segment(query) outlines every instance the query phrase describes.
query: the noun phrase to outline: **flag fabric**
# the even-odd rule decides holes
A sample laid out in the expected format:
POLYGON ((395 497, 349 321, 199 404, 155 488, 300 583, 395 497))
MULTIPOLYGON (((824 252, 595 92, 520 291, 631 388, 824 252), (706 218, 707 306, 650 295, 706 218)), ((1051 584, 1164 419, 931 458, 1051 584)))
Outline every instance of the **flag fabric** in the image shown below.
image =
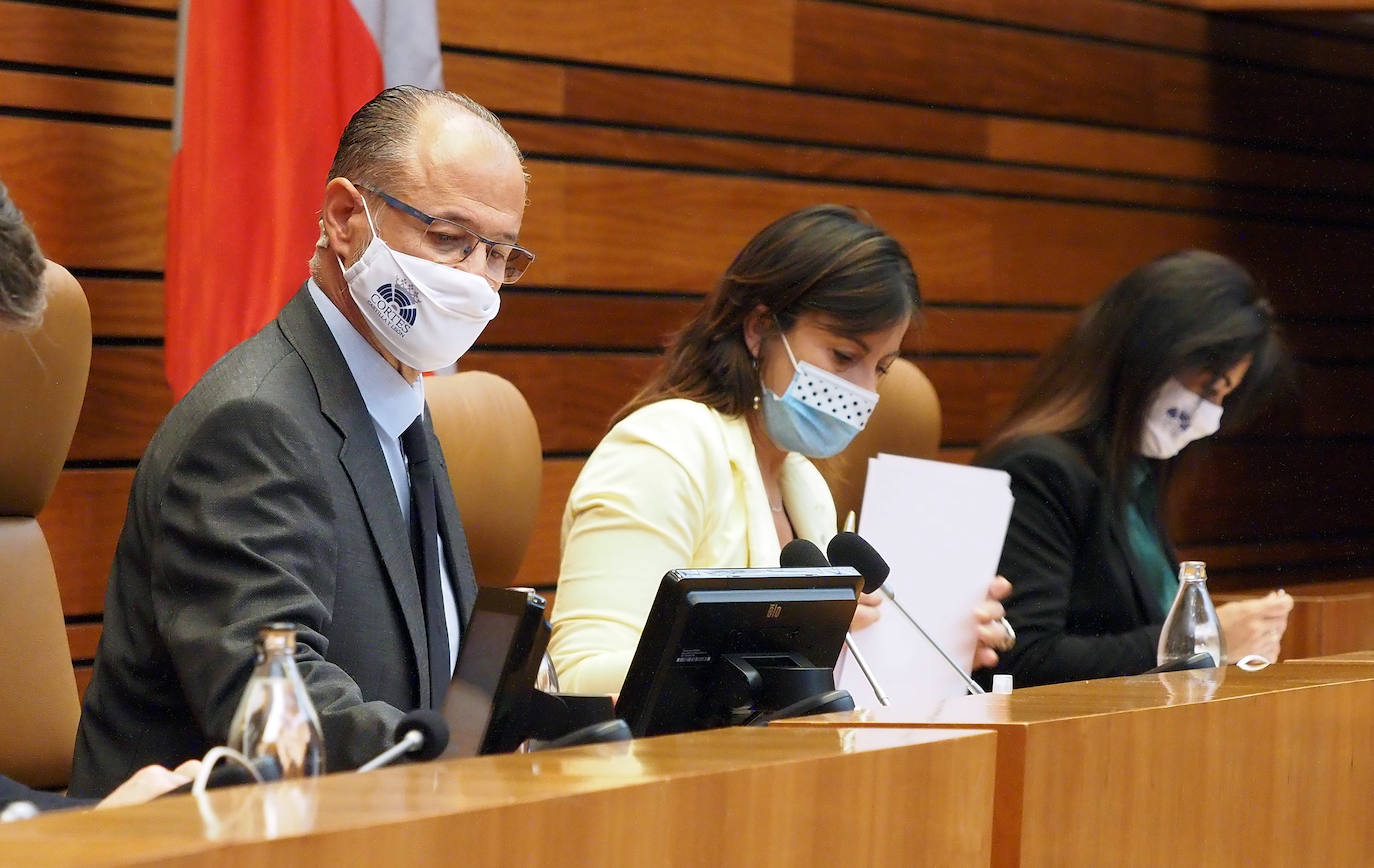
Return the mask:
POLYGON ((385 86, 407 83, 438 89, 442 84, 436 8, 430 0, 185 0, 181 3, 177 98, 167 223, 165 360, 167 378, 175 397, 180 398, 215 360, 270 320, 305 278, 318 234, 318 217, 325 180, 340 134, 352 113, 385 86))

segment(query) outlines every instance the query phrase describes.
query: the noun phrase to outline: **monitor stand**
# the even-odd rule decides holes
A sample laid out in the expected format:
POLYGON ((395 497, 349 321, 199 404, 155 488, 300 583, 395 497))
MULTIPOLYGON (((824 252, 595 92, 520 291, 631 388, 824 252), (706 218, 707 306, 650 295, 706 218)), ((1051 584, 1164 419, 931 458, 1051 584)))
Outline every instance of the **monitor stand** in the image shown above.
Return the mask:
POLYGON ((710 694, 703 698, 703 725, 709 727, 741 725, 762 725, 773 719, 834 711, 854 709, 853 701, 847 692, 835 689, 832 669, 813 666, 805 657, 793 652, 771 653, 727 654, 720 658, 710 694))

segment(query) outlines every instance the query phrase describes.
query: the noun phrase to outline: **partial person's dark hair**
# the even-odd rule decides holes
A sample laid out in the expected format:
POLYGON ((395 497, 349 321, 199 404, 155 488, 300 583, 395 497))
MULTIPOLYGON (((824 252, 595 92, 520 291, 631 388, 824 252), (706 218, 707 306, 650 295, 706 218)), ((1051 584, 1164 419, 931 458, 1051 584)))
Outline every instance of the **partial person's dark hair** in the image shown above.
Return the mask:
POLYGON ((392 189, 403 178, 414 158, 414 139, 419 120, 429 108, 447 108, 468 113, 489 125, 500 138, 507 143, 523 166, 523 157, 516 143, 493 113, 467 96, 451 92, 430 90, 410 85, 401 85, 385 89, 355 112, 343 131, 327 180, 341 177, 385 189, 392 189))
POLYGON ((34 235, 18 208, 10 198, 6 187, 0 182, 0 328, 26 328, 35 326, 41 318, 47 300, 43 290, 43 277, 46 267, 46 261, 34 235))
POLYGON ((1274 380, 1287 373, 1288 357, 1279 338, 1270 303, 1260 295, 1253 279, 1240 265, 1219 254, 1198 250, 1186 250, 1161 257, 1131 272, 1081 313, 1070 333, 1044 357, 1004 423, 983 446, 979 455, 991 454, 1024 438, 1044 434, 1072 435, 1085 441, 1116 502, 1122 502, 1129 464, 1138 456, 1146 413, 1161 387, 1171 378, 1204 371, 1213 375, 1213 387, 1240 361, 1250 356, 1251 366, 1238 387, 1225 400, 1227 424, 1247 421, 1271 395, 1274 380))
POLYGON ((903 245, 875 226, 862 211, 839 205, 816 205, 784 216, 755 235, 738 254, 698 312, 670 341, 664 360, 652 379, 615 417, 616 422, 645 405, 668 398, 683 398, 703 403, 726 415, 739 416, 751 409, 761 389, 760 378, 745 341, 745 319, 760 306, 772 313, 784 333, 803 315, 815 314, 824 326, 842 334, 858 336, 889 327, 914 313, 920 301, 915 273, 903 245))

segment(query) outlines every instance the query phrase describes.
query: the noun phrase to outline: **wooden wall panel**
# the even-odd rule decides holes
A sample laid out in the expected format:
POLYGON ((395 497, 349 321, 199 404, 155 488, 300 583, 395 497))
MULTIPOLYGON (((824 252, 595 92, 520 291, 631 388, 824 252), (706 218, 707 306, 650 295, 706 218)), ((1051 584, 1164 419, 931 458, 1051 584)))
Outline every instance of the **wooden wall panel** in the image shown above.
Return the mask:
POLYGON ((1363 110, 1374 91, 1366 83, 1268 72, 1262 68, 1224 65, 1166 52, 1084 40, 1068 51, 1061 36, 840 3, 799 0, 797 10, 796 82, 805 86, 850 93, 881 94, 900 100, 957 105, 1030 116, 1068 118, 1121 126, 1204 134, 1220 130, 1231 138, 1305 145, 1314 149, 1366 153, 1374 146, 1359 139, 1369 122, 1363 110), (1262 113, 1240 111, 1240 105, 1266 105, 1289 123, 1275 125, 1262 113), (872 33, 884 33, 884 52, 871 51, 872 33))
POLYGON ((48 256, 73 269, 92 268, 160 271, 164 260, 166 189, 170 158, 170 134, 168 130, 0 115, 0 169, 15 201, 21 206, 48 256))
POLYGON ((176 22, 174 18, 123 14, 119 12, 55 6, 45 4, 0 0, 0 59, 43 65, 170 78, 175 72, 176 22))
MULTIPOLYGON (((546 447, 544 499, 521 582, 545 588, 555 579, 563 499, 613 413, 653 369, 656 349, 693 311, 742 243, 762 225, 793 208, 823 200, 861 205, 912 250, 928 305, 923 322, 903 343, 939 389, 945 410, 944 459, 966 462, 1012 401, 1038 355, 1066 331, 1078 309, 1128 269, 1157 254, 1190 245, 1217 248, 1251 265, 1269 289, 1300 360, 1302 399, 1249 433, 1192 449, 1177 473, 1173 524, 1184 549, 1213 561, 1219 581, 1346 577, 1373 566, 1374 506, 1364 506, 1374 439, 1374 139, 1374 32, 1294 21, 1218 16, 1138 0, 883 0, 765 0, 757 3, 602 0, 521 0, 501 6, 439 0, 446 81, 500 112, 528 154, 532 179, 524 238, 541 256, 463 366, 492 370, 516 382, 534 406, 546 447)), ((161 372, 163 250, 177 2, 137 0, 112 4, 0 1, 0 176, 35 225, 48 254, 74 269, 88 291, 97 343, 88 395, 67 469, 42 521, 61 577, 74 659, 88 658, 135 462, 171 403, 161 372)))
POLYGON ((64 612, 68 617, 98 615, 103 609, 105 587, 123 520, 134 472, 131 468, 110 468, 106 469, 68 469, 62 474, 52 497, 38 518, 52 553, 56 573, 59 577, 64 612))
POLYGON ((726 0, 698 0, 690 5, 670 0, 525 0, 519 3, 489 4, 464 0, 444 3, 440 22, 442 44, 546 56, 575 57, 579 60, 784 83, 791 79, 793 0, 753 0, 747 4, 726 0))

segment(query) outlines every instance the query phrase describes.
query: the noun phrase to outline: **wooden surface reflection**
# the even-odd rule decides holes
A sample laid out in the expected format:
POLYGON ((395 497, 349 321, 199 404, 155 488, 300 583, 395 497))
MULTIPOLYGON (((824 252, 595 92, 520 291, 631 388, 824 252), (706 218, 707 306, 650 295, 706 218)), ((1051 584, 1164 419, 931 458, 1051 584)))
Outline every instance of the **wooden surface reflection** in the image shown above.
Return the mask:
POLYGON ((1297 663, 1309 664, 1316 663, 1320 664, 1329 663, 1367 663, 1374 664, 1374 650, 1364 650, 1304 659, 1291 661, 1297 663))
POLYGON ((1374 857, 1374 832, 1367 821, 1374 784, 1374 664, 1313 661, 1281 664, 1253 674, 1230 668, 1070 683, 946 701, 924 714, 898 715, 883 708, 788 722, 788 726, 989 727, 998 733, 997 791, 994 824, 993 865, 1158 865, 1179 862, 1201 865, 1369 865, 1374 857))
POLYGON ((827 728, 806 730, 733 729, 534 754, 491 757, 399 767, 365 775, 339 774, 312 781, 213 791, 201 805, 188 795, 121 810, 50 815, 0 827, 0 865, 160 865, 234 866, 307 864, 372 865, 819 865, 988 865, 996 737, 988 732, 827 728))

